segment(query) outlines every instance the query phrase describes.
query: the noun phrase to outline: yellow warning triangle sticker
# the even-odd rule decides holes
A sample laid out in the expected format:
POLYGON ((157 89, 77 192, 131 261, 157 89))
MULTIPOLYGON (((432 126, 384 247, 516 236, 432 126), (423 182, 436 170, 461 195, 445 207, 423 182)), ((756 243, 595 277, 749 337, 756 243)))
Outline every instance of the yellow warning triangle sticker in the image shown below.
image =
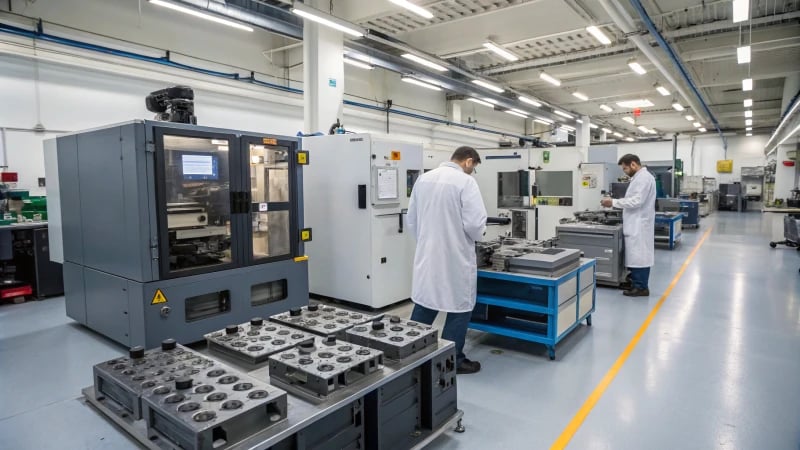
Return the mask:
POLYGON ((154 305, 163 303, 167 303, 167 301, 168 301, 166 297, 160 289, 157 289, 155 293, 151 302, 151 305, 154 305))

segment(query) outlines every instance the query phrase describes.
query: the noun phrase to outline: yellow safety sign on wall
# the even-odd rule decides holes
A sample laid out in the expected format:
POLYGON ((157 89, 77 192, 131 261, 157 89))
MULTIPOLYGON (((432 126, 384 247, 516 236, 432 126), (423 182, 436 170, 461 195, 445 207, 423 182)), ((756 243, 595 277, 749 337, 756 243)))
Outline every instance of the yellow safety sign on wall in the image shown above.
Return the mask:
POLYGON ((166 297, 160 289, 157 289, 155 293, 151 302, 151 305, 153 305, 165 303, 168 301, 166 297))
POLYGON ((308 151, 299 151, 297 154, 297 163, 300 165, 308 165, 309 161, 309 155, 308 151))
POLYGON ((401 160, 401 152, 399 151, 391 151, 390 159, 393 161, 397 161, 401 160))

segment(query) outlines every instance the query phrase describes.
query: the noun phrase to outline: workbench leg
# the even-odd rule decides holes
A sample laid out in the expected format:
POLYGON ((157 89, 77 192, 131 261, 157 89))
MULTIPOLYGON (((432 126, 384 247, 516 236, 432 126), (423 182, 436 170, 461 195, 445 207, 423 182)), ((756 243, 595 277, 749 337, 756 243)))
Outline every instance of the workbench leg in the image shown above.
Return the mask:
POLYGON ((555 353, 555 349, 553 346, 549 346, 547 347, 548 349, 549 359, 551 360, 555 360, 556 356, 555 353))
POLYGON ((464 433, 466 430, 462 423, 462 419, 459 419, 455 428, 455 432, 460 433, 464 433))
POLYGON ((587 326, 592 326, 592 318, 590 314, 586 319, 587 326))

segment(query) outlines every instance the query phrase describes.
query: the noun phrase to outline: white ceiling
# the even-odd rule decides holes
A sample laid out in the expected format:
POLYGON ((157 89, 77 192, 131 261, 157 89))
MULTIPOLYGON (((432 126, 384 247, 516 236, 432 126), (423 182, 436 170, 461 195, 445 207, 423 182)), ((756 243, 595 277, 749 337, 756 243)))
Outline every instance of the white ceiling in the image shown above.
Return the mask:
MULTIPOLYGON (((384 0, 338 0, 334 2, 334 14, 396 38, 422 50, 550 103, 596 119, 632 133, 636 128, 620 119, 631 112, 617 107, 615 101, 645 98, 656 104, 643 110, 638 122, 665 133, 694 131, 693 125, 682 117, 691 111, 679 113, 670 107, 676 90, 623 34, 597 0, 411 0, 433 12, 435 18, 427 20, 384 0), (520 56, 520 61, 509 63, 481 47, 488 38, 520 56), (591 23, 601 26, 613 43, 605 47, 584 30, 591 23), (625 63, 633 56, 649 71, 645 76, 635 75, 625 63), (557 88, 539 79, 541 69, 559 78, 564 84, 557 88), (672 94, 665 98, 652 87, 657 82, 668 87, 672 94), (583 103, 570 94, 577 89, 591 99, 583 103), (601 103, 609 103, 616 111, 607 114, 598 108, 601 103)), ((731 0, 641 0, 648 14, 682 61, 724 131, 744 132, 743 98, 754 98, 754 123, 756 131, 772 132, 779 120, 784 77, 800 73, 800 0, 751 0, 751 22, 741 23, 745 42, 752 36, 753 57, 750 66, 736 64, 736 48, 740 42, 740 24, 732 24, 731 0), (756 88, 750 93, 741 92, 741 79, 747 77, 748 69, 756 88)), ((620 0, 641 31, 646 29, 628 1, 620 0)), ((662 50, 656 50, 675 80, 682 80, 662 50)), ((689 92, 688 84, 681 87, 689 92)))

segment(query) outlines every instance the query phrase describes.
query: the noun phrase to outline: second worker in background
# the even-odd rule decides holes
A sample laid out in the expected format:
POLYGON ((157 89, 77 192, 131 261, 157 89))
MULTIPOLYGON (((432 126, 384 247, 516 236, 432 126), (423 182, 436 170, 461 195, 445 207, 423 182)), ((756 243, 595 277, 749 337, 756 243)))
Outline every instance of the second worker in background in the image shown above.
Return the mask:
POLYGON ((457 359, 457 374, 468 374, 477 372, 481 369, 480 363, 466 358, 463 351, 467 329, 476 300, 477 282, 477 267, 475 244, 484 234, 486 227, 487 213, 476 181, 471 175, 481 161, 478 152, 473 148, 464 146, 456 149, 449 162, 442 163, 439 167, 421 176, 414 186, 408 208, 407 225, 417 241, 413 273, 412 299, 415 304, 411 320, 431 325, 440 311, 448 314, 441 338, 455 342, 457 359))

